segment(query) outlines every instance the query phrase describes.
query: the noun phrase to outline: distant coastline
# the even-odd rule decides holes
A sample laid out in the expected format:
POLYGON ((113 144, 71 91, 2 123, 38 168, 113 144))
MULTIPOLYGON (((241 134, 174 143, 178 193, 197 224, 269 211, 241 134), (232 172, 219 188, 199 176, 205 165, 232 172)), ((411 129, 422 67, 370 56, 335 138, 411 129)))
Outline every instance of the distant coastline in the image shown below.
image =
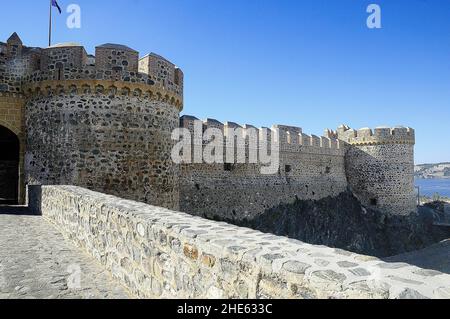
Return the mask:
POLYGON ((445 163, 428 164, 424 164, 416 165, 414 169, 414 175, 416 179, 445 179, 450 180, 450 162, 443 162, 445 163))

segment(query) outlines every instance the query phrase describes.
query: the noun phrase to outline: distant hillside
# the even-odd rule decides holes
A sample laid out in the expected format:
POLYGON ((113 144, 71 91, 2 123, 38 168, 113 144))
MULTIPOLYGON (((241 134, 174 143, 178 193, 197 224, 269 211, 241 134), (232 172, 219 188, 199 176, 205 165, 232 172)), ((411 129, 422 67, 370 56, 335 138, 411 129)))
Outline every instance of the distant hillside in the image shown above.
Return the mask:
POLYGON ((450 179, 450 162, 445 163, 431 164, 426 164, 416 165, 414 170, 415 172, 415 177, 418 178, 432 179, 441 178, 445 178, 450 179))

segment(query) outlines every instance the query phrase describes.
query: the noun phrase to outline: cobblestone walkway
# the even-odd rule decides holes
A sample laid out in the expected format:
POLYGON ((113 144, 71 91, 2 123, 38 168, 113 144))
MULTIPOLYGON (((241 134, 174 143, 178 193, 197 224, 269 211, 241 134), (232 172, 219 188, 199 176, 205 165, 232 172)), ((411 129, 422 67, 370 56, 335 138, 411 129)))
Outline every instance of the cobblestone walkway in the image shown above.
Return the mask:
POLYGON ((96 261, 64 239, 54 226, 39 216, 31 216, 2 214, 2 208, 0 208, 0 299, 19 298, 84 298, 107 299, 130 298, 128 292, 120 285, 115 282, 110 276, 96 261))

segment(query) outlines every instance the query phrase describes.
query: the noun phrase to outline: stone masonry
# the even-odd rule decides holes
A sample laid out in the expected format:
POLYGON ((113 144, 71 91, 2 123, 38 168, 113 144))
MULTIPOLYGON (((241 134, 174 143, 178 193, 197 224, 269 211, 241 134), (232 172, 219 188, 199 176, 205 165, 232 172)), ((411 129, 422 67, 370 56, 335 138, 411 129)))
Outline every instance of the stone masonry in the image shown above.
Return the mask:
POLYGON ((88 252, 137 296, 149 298, 401 298, 450 298, 450 275, 420 268, 399 262, 387 263, 373 257, 364 256, 337 249, 306 244, 299 241, 212 221, 162 208, 122 199, 71 186, 43 186, 41 211, 44 217, 52 222, 74 243, 88 252))
MULTIPOLYGON (((285 203, 291 203, 298 199, 313 199, 317 200, 328 196, 335 197, 347 189, 347 181, 345 169, 345 147, 339 140, 304 134, 301 128, 282 126, 272 127, 279 130, 280 163, 278 173, 267 175, 261 174, 261 163, 255 164, 249 163, 250 144, 247 138, 243 144, 234 147, 236 151, 246 155, 246 163, 236 164, 232 163, 206 164, 193 163, 180 165, 180 207, 182 211, 210 218, 230 219, 251 219, 267 210, 285 203)), ((240 129, 244 137, 248 135, 247 129, 255 129, 252 125, 242 126, 228 122, 224 124, 215 120, 209 119, 203 122, 203 130, 210 128, 216 128, 225 133, 229 128, 240 129)), ((189 129, 194 137, 193 122, 199 120, 192 116, 182 116, 181 121, 181 126, 189 129)), ((198 140, 192 138, 192 150, 198 145, 200 150, 204 150, 207 141, 198 140)), ((256 136, 261 137, 265 134, 260 128, 256 136)), ((225 140, 224 147, 224 156, 228 149, 225 140)), ((258 139, 257 148, 261 147, 258 139)))
POLYGON ((139 73, 139 53, 123 45, 107 44, 96 47, 96 58, 89 57, 83 47, 74 43, 59 44, 46 49, 25 47, 16 33, 5 43, 0 43, 0 124, 15 133, 21 141, 20 168, 20 199, 23 204, 25 184, 68 184, 84 186, 92 189, 169 208, 179 208, 178 178, 175 166, 169 157, 172 147, 171 132, 178 126, 179 114, 183 105, 182 72, 162 57, 152 54, 152 63, 139 73))
MULTIPOLYGON (((288 204, 298 200, 317 200, 327 197, 335 197, 350 188, 363 204, 394 214, 407 215, 416 211, 412 173, 413 161, 414 131, 408 128, 364 129, 356 131, 344 126, 335 131, 327 131, 323 137, 305 134, 301 128, 281 125, 273 126, 280 131, 280 164, 277 174, 263 175, 259 173, 260 165, 227 163, 175 165, 170 157, 174 142, 171 138, 172 131, 179 126, 179 113, 183 107, 183 72, 168 60, 154 53, 139 58, 138 52, 126 46, 109 43, 96 47, 95 56, 89 56, 83 47, 75 43, 58 44, 44 49, 25 46, 15 32, 6 43, 0 43, 0 124, 15 133, 20 138, 19 197, 23 203, 25 184, 69 184, 169 208, 179 208, 187 212, 212 218, 216 217, 245 219, 262 213, 281 204, 288 204)), ((215 120, 206 120, 204 130, 213 127, 223 131, 238 127, 244 130, 251 127, 229 122, 223 124, 215 120)), ((195 118, 185 116, 181 118, 181 127, 188 127, 195 118)))
POLYGON ((334 135, 349 144, 346 159, 346 168, 349 185, 353 193, 366 205, 372 206, 384 211, 405 215, 416 210, 417 202, 414 190, 414 155, 415 133, 413 129, 402 127, 391 128, 381 127, 374 129, 366 128, 355 131, 346 126, 341 126, 334 135))
MULTIPOLYGON (((340 127, 337 131, 325 130, 325 136, 306 135, 301 128, 279 125, 273 126, 269 131, 279 131, 279 144, 280 160, 278 173, 263 176, 260 172, 260 164, 249 163, 248 156, 252 146, 248 144, 248 129, 256 129, 250 125, 241 126, 231 122, 222 123, 209 118, 203 122, 203 131, 212 128, 220 130, 225 136, 228 129, 239 129, 243 137, 241 145, 234 146, 235 150, 246 155, 246 162, 241 164, 225 163, 216 164, 196 163, 187 163, 180 165, 180 208, 189 213, 219 220, 238 220, 253 219, 267 211, 283 204, 290 204, 298 200, 318 200, 329 197, 335 198, 349 188, 365 206, 396 215, 407 215, 416 212, 413 175, 415 134, 413 129, 400 127, 394 128, 385 128, 353 130, 345 126, 340 127)), ((209 142, 194 136, 194 122, 199 120, 192 116, 181 116, 180 127, 190 130, 192 138, 192 151, 197 146, 203 152, 209 142)), ((263 129, 258 129, 258 137, 264 136, 263 129)), ((224 155, 227 150, 227 144, 225 140, 224 145, 224 155)))

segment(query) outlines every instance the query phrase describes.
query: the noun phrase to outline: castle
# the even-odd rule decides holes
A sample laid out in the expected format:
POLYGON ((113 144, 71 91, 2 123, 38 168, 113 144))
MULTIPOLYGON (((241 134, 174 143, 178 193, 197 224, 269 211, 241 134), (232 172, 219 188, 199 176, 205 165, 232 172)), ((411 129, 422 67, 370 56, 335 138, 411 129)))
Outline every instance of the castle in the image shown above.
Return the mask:
MULTIPOLYGON (((298 127, 278 125, 271 128, 279 130, 280 165, 277 174, 265 175, 259 174, 259 164, 174 164, 170 156, 174 143, 170 134, 178 127, 191 128, 196 117, 179 115, 183 108, 183 71, 161 56, 152 53, 140 58, 138 52, 123 45, 107 44, 96 47, 94 56, 88 55, 83 47, 74 43, 59 44, 46 48, 25 47, 15 32, 5 43, 0 43, 0 148, 5 150, 0 157, 0 198, 4 201, 25 202, 25 185, 74 185, 167 208, 210 217, 249 218, 277 205, 298 200, 317 200, 327 197, 334 197, 348 189, 365 205, 397 215, 406 215, 416 210, 413 177, 414 149, 415 137, 413 129, 401 127, 352 130, 344 125, 335 130, 326 130, 324 136, 307 135, 298 127)), ((241 127, 244 133, 251 126, 208 119, 202 123, 204 129, 214 127, 223 131, 232 128, 241 127)), ((192 144, 205 142, 193 139, 192 144)))
MULTIPOLYGON (((87 54, 83 47, 73 42, 45 48, 26 47, 15 32, 0 48, 0 203, 29 203, 28 209, 51 223, 68 239, 88 253, 136 297, 153 298, 449 298, 449 275, 401 263, 388 263, 366 254, 360 243, 366 242, 373 249, 373 241, 391 242, 402 252, 404 241, 417 247, 409 218, 416 212, 413 177, 415 133, 413 129, 400 127, 353 130, 346 125, 326 132, 322 137, 306 134, 301 128, 277 125, 269 129, 212 120, 199 121, 193 116, 180 116, 183 106, 183 71, 164 58, 152 53, 139 59, 139 52, 122 45, 106 44, 96 47, 94 56, 87 54), (189 142, 192 157, 207 148, 208 140, 195 134, 197 125, 202 133, 213 127, 218 132, 238 131, 234 147, 247 161, 219 161, 214 164, 173 161, 174 132, 181 129, 194 133, 189 142), (273 230, 281 215, 278 208, 293 203, 293 214, 282 222, 301 233, 308 231, 326 239, 330 247, 313 245, 273 230), (252 148, 263 149, 265 137, 278 148, 279 160, 274 174, 261 174, 261 162, 250 162, 252 148), (211 219, 236 221, 255 218, 267 211, 271 212, 267 225, 273 229, 264 232, 211 219), (346 205, 330 213, 327 208, 339 205, 348 196, 354 209, 348 212, 346 205), (298 214, 295 203, 313 203, 313 208, 305 214, 298 214), (258 131, 256 144, 250 142, 248 134, 251 130, 258 131), (346 243, 332 242, 342 233, 346 243), (321 201, 330 202, 330 206, 317 206, 321 201), (279 132, 275 142, 269 132, 279 132)), ((231 146, 225 140, 223 151, 227 152, 231 146)))

